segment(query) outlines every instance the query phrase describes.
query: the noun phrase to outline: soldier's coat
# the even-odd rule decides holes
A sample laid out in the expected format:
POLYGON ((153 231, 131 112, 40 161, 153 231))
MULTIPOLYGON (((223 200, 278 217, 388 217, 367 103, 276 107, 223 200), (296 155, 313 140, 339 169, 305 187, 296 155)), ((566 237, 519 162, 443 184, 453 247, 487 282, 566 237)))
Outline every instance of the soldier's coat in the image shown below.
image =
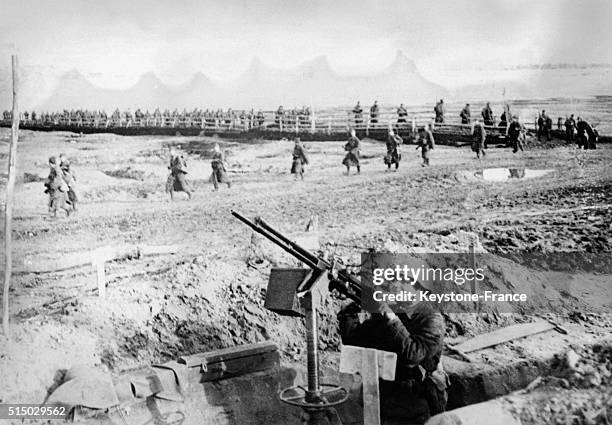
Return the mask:
POLYGON ((343 344, 359 346, 393 352, 397 354, 397 365, 395 382, 381 382, 381 412, 384 419, 402 420, 406 423, 422 423, 430 416, 445 410, 446 404, 446 395, 447 377, 440 369, 440 361, 444 344, 445 326, 442 315, 428 304, 420 303, 413 307, 410 315, 399 313, 396 320, 389 321, 381 314, 372 314, 370 318, 360 323, 355 309, 350 306, 339 313, 338 317, 341 337, 343 344))
POLYGON ((425 161, 429 159, 429 151, 435 148, 435 142, 433 134, 430 130, 425 130, 421 136, 419 136, 419 144, 418 146, 421 150, 422 157, 425 161))
POLYGON ((175 155, 171 160, 169 167, 171 171, 166 184, 166 192, 189 192, 190 188, 188 183, 186 179, 187 169, 186 171, 187 165, 185 159, 180 155, 175 155))
POLYGON ((346 166, 359 166, 360 162, 360 140, 354 136, 350 136, 347 142, 344 147, 344 148, 347 153, 344 158, 342 163, 346 166))
POLYGON ((389 135, 386 142, 387 153, 384 159, 384 163, 388 165, 395 164, 399 164, 401 157, 399 153, 398 148, 403 142, 400 136, 396 135, 389 135))
POLYGON ((308 158, 306 152, 304 148, 301 144, 296 144, 293 151, 292 158, 291 174, 297 174, 302 175, 304 171, 303 165, 308 164, 308 158))
POLYGON ((486 135, 486 130, 482 124, 478 123, 474 125, 474 132, 473 130, 474 138, 472 144, 472 150, 479 155, 484 152, 485 143, 487 134, 486 135))
POLYGON ((218 152, 214 152, 212 158, 211 162, 212 172, 211 179, 215 188, 217 188, 219 183, 223 183, 230 184, 230 181, 227 175, 225 164, 224 154, 220 151, 218 152))
POLYGON ((49 210, 55 215, 59 209, 65 210, 68 214, 72 209, 72 205, 69 200, 68 193, 68 186, 63 178, 61 169, 57 165, 50 169, 50 173, 44 185, 46 189, 45 191, 49 196, 49 203, 48 201, 49 210))

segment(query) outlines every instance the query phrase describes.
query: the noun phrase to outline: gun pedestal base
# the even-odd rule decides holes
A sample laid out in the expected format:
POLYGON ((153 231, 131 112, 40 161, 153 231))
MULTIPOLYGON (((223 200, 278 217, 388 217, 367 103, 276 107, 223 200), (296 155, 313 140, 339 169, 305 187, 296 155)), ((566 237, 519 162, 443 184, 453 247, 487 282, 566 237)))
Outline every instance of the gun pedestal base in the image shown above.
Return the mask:
POLYGON ((283 390, 280 395, 280 399, 285 403, 302 408, 304 412, 303 419, 306 424, 311 425, 341 425, 341 421, 334 407, 342 403, 348 399, 349 394, 345 388, 333 385, 321 384, 319 391, 317 391, 318 400, 312 400, 313 394, 311 394, 305 389, 301 387, 293 387, 283 390))
POLYGON ((318 334, 318 317, 317 308, 324 294, 320 290, 328 286, 327 273, 315 273, 304 280, 307 285, 299 285, 305 290, 299 294, 300 304, 305 313, 307 356, 307 388, 299 387, 294 387, 283 390, 279 396, 282 402, 302 408, 304 412, 303 418, 305 423, 309 425, 341 425, 339 417, 333 406, 340 404, 348 399, 348 391, 344 388, 334 385, 320 384, 319 379, 318 334))

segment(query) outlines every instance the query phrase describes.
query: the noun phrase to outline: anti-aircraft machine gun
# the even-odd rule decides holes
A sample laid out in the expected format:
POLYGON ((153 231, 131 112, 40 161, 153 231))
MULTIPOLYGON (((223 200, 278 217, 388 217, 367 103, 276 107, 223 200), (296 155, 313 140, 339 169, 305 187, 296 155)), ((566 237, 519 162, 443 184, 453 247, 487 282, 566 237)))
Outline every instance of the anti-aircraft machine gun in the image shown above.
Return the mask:
POLYGON ((307 389, 300 386, 288 388, 281 392, 280 399, 288 404, 300 407, 308 414, 310 425, 320 425, 340 422, 333 407, 347 400, 348 392, 345 388, 333 385, 321 384, 319 380, 318 337, 317 310, 330 291, 335 290, 361 305, 361 285, 359 279, 342 268, 336 261, 317 256, 288 238, 258 217, 251 221, 235 211, 231 211, 232 215, 306 265, 306 268, 271 269, 264 306, 268 309, 282 315, 291 316, 301 316, 306 318, 307 336, 307 389))

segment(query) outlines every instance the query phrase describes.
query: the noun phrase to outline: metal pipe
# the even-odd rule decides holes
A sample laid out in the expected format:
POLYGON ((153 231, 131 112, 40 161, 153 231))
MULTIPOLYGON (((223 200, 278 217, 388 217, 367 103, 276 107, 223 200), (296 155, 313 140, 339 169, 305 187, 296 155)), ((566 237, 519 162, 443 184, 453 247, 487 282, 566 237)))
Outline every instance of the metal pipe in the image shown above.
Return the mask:
POLYGON ((312 403, 316 403, 320 401, 319 373, 318 350, 317 344, 318 342, 318 335, 317 312, 316 307, 311 305, 306 314, 307 348, 307 376, 308 382, 306 396, 306 401, 312 403))

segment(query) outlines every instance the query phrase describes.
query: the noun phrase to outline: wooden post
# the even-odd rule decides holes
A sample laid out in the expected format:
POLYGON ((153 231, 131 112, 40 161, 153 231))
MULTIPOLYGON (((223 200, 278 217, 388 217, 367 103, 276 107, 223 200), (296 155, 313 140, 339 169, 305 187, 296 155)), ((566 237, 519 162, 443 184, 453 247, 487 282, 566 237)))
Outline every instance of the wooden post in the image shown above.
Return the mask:
MULTIPOLYGON (((476 235, 472 235, 470 239, 469 251, 470 255, 470 266, 475 271, 476 263, 475 246, 477 242, 478 236, 476 235)), ((472 294, 476 294, 477 292, 477 286, 476 281, 475 279, 471 281, 471 290, 472 294)))
POLYGON ((364 354, 363 362, 368 366, 364 367, 361 371, 363 386, 363 402, 364 408, 363 423, 369 425, 377 425, 381 423, 380 410, 380 398, 378 360, 376 350, 366 350, 364 354))
POLYGON ((311 133, 315 134, 316 127, 315 122, 316 124, 315 117, 315 111, 313 107, 311 105, 311 113, 310 117, 311 123, 311 133))
POLYGON ((380 410, 380 396, 379 379, 387 381, 394 381, 396 372, 397 354, 379 350, 346 345, 341 348, 339 373, 360 374, 362 378, 363 412, 363 425, 378 425, 381 423, 380 410))
MULTIPOLYGON (((476 247, 478 243, 479 239, 477 234, 473 234, 470 241, 469 251, 470 255, 470 266, 474 270, 476 270, 476 247)), ((475 279, 471 281, 471 290, 472 294, 478 294, 478 286, 475 279)), ((482 303, 479 299, 476 303, 476 312, 481 312, 482 303)))
POLYGON ((4 230, 5 242, 4 250, 5 252, 3 300, 3 326, 4 334, 8 339, 10 335, 9 320, 9 291, 12 268, 12 218, 13 196, 14 188, 16 177, 16 162, 19 122, 18 95, 18 65, 17 56, 13 54, 12 61, 13 95, 12 118, 12 128, 8 164, 8 179, 6 189, 5 214, 4 230))
POLYGON ((98 288, 98 292, 100 297, 105 298, 106 294, 105 270, 105 264, 104 260, 98 260, 95 265, 96 271, 96 275, 98 288))
POLYGON ((106 293, 105 270, 105 260, 102 249, 98 248, 91 251, 90 253, 92 266, 96 275, 96 279, 98 288, 98 295, 103 298, 105 297, 106 293))

